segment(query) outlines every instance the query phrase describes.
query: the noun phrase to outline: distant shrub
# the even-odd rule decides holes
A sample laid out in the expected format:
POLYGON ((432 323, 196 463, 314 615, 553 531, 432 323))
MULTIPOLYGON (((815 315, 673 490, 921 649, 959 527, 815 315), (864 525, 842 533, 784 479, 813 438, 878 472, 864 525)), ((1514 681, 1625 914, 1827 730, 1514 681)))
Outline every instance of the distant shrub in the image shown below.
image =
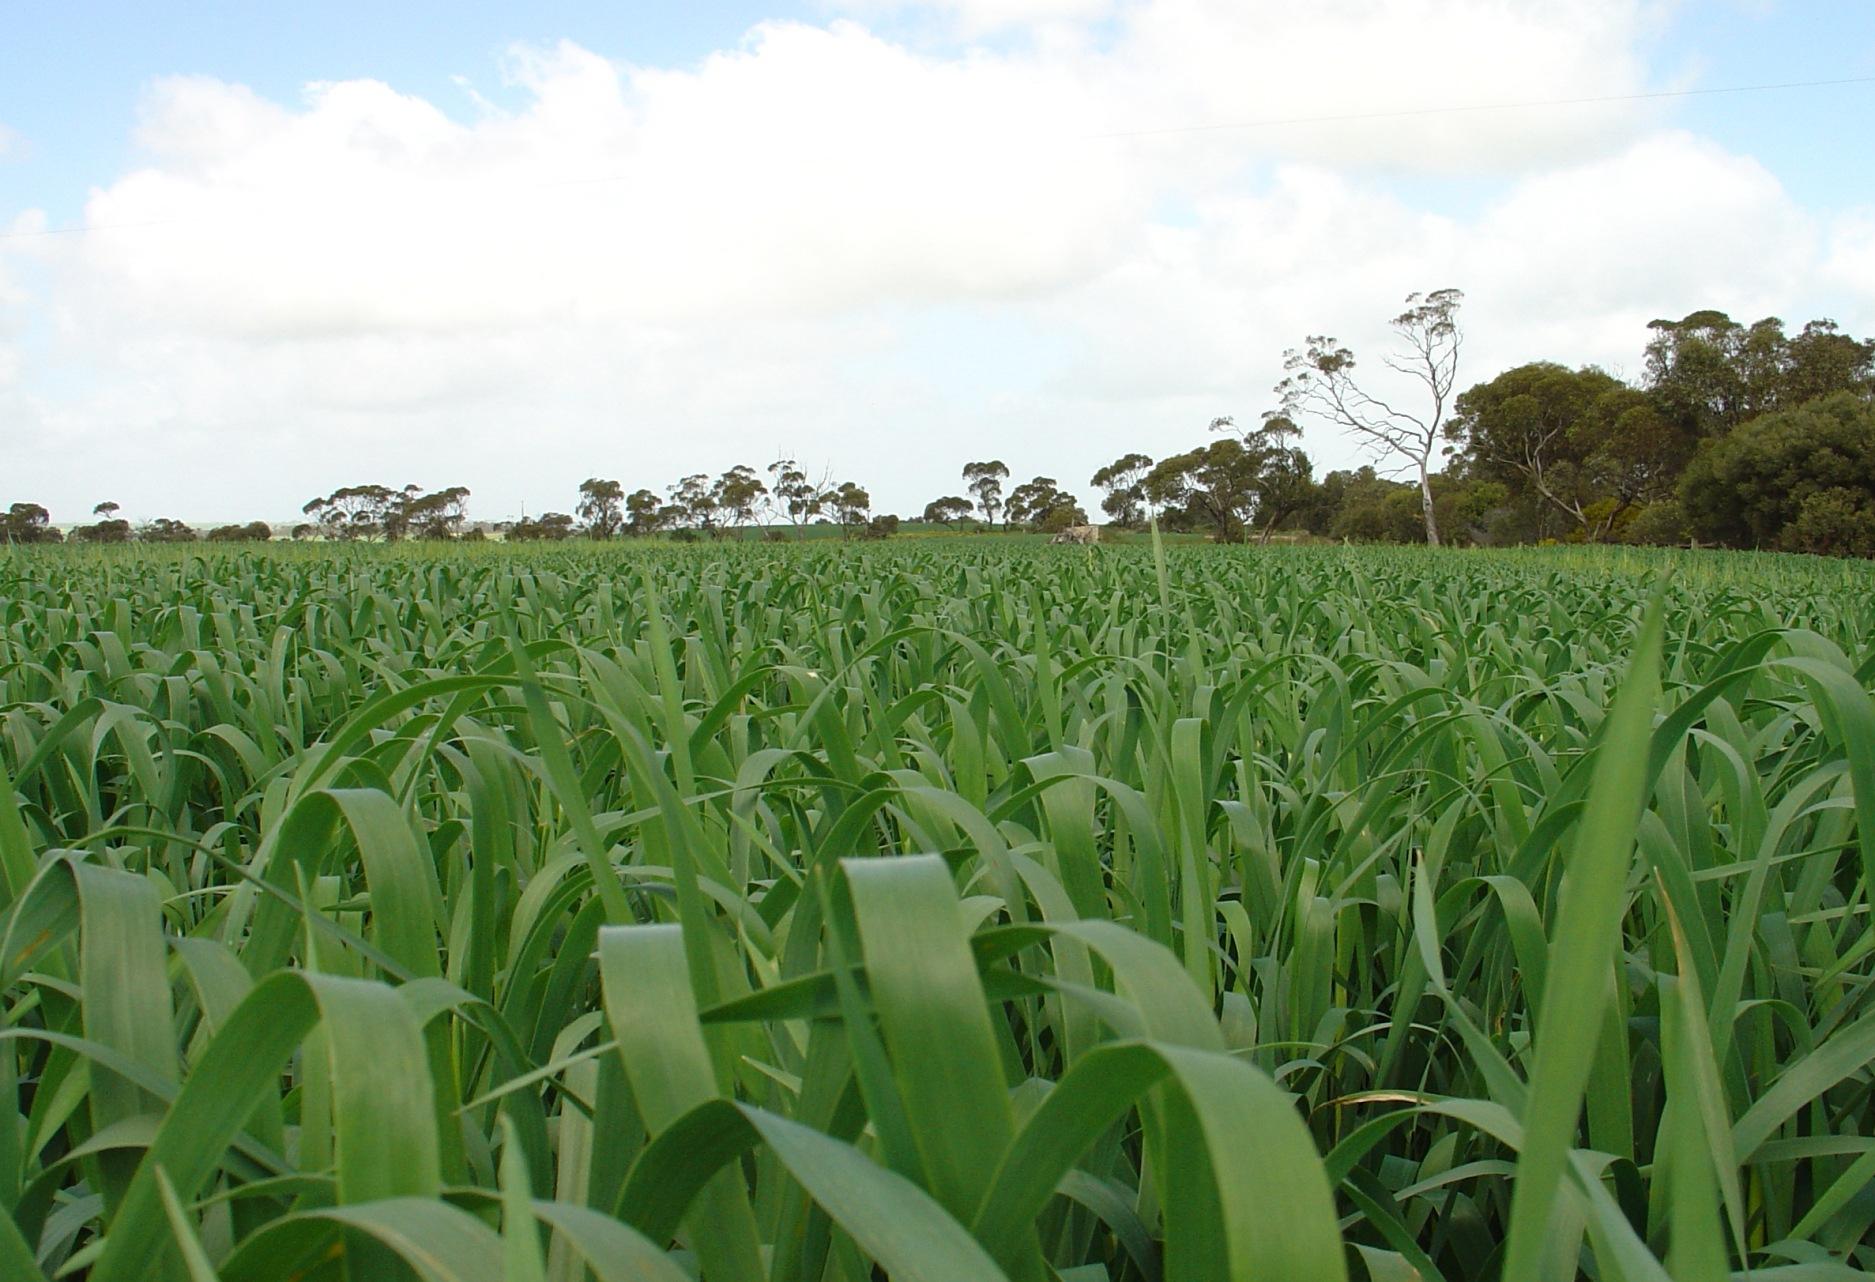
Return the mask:
POLYGON ((137 533, 138 541, 149 543, 173 543, 194 542, 199 537, 197 531, 183 522, 168 518, 157 518, 141 526, 137 533))
POLYGON ((1688 537, 1684 511, 1677 499, 1669 499, 1646 505, 1638 509, 1623 531, 1623 538, 1627 543, 1660 546, 1671 546, 1685 543, 1688 537))
POLYGON ((132 533, 130 522, 123 519, 112 519, 98 522, 94 524, 76 527, 71 534, 72 539, 79 542, 121 544, 129 541, 132 533))
POLYGON ((255 521, 238 525, 233 524, 216 527, 208 532, 206 539, 213 542, 260 542, 269 541, 272 536, 271 528, 266 522, 255 521))

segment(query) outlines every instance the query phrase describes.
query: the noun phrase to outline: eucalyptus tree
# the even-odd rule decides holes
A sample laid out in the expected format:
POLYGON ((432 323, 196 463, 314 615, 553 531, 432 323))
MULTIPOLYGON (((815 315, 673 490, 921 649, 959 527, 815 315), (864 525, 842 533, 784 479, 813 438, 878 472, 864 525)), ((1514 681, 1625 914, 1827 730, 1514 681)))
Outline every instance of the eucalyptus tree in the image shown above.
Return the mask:
POLYGON ((1390 460, 1417 477, 1427 542, 1435 547, 1440 541, 1431 480, 1433 460, 1444 434, 1445 420, 1454 398, 1462 337, 1456 316, 1464 296, 1458 289, 1447 288, 1407 296, 1405 310, 1389 322, 1401 346, 1382 361, 1413 385, 1418 403, 1406 408, 1371 392, 1355 379, 1355 352, 1328 335, 1310 335, 1303 347, 1285 352, 1286 377, 1276 386, 1284 415, 1293 420, 1316 417, 1359 439, 1378 460, 1390 460))
POLYGON ((962 470, 961 475, 969 491, 975 498, 988 526, 994 528, 997 514, 1003 509, 1003 495, 1002 482, 1010 476, 1009 468, 999 459, 966 463, 962 470))

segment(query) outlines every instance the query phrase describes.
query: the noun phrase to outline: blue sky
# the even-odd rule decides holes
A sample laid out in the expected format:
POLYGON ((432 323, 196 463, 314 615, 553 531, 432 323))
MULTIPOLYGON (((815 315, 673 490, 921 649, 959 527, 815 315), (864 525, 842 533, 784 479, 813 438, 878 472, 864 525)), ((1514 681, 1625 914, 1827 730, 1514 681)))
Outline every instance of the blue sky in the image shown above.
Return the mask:
MULTIPOLYGON (((401 0, 393 4, 338 0, 317 4, 196 3, 158 6, 117 0, 72 6, 9 2, 0 6, 0 122, 20 135, 25 155, 0 166, 0 220, 24 208, 44 208, 61 226, 79 216, 86 188, 121 171, 135 156, 131 127, 148 82, 167 75, 204 75, 239 82, 280 101, 292 101, 309 81, 376 78, 466 116, 472 105, 455 80, 464 76, 483 94, 499 99, 505 91, 494 69, 508 46, 568 39, 621 62, 681 66, 737 44, 756 23, 775 20, 828 21, 836 12, 824 4, 695 2, 682 4, 544 3, 521 6, 484 0, 401 0)), ((1852 0, 1686 0, 1670 7, 1648 50, 1654 88, 1710 88, 1875 76, 1875 4, 1852 0)), ((1844 202, 1870 199, 1868 167, 1851 156, 1856 130, 1875 128, 1875 84, 1682 98, 1670 107, 1674 121, 1769 163, 1793 194, 1806 201, 1844 202)), ((883 32, 936 35, 935 44, 956 46, 935 24, 899 9, 875 15, 872 24, 883 32)), ((1430 184, 1428 197, 1460 202, 1475 198, 1483 184, 1430 184)), ((1447 105, 1436 85, 1427 87, 1424 103, 1447 105)), ((1298 110, 1332 112, 1333 102, 1298 110)))
POLYGON ((155 5, 119 1, 67 5, 8 2, 0 7, 0 119, 28 143, 24 158, 0 167, 0 216, 25 207, 44 207, 62 223, 79 215, 86 188, 119 172, 135 157, 130 129, 148 83, 159 76, 202 75, 243 83, 270 97, 291 102, 310 81, 374 78, 466 114, 470 104, 454 80, 466 76, 486 95, 501 95, 495 64, 510 45, 570 39, 624 62, 682 64, 737 43, 750 26, 767 18, 791 16, 785 8, 756 4, 545 4, 524 6, 480 0, 337 0, 314 4, 199 3, 155 5))
MULTIPOLYGON (((1875 76, 1875 4, 1844 0, 1328 0, 1316 6, 1195 0, 855 0, 847 5, 332 3, 0 5, 0 361, 0 472, 69 508, 99 488, 203 518, 296 510, 299 490, 349 481, 327 447, 342 439, 346 467, 473 485, 483 516, 555 505, 591 469, 655 486, 784 447, 871 482, 883 505, 909 511, 945 488, 963 453, 1008 452, 1013 469, 1077 479, 1123 448, 1169 451, 1213 413, 1257 413, 1286 344, 1318 328, 1373 342, 1404 289, 1459 282, 1475 307, 1477 376, 1537 355, 1633 369, 1646 317, 1711 305, 1875 327, 1875 188, 1856 146, 1875 120, 1875 84, 1110 141, 1082 135, 1280 117, 1875 76), (130 221, 164 226, 38 238, 20 231, 130 221), (80 483, 62 463, 77 447, 116 461, 80 483), (309 84, 380 81, 394 92, 311 93, 309 84), (413 224, 351 219, 385 201, 413 224), (500 453, 518 434, 537 441, 524 466, 500 453), (616 190, 560 185, 617 171, 616 190)), ((1355 462, 1344 441, 1310 436, 1323 467, 1355 462)))

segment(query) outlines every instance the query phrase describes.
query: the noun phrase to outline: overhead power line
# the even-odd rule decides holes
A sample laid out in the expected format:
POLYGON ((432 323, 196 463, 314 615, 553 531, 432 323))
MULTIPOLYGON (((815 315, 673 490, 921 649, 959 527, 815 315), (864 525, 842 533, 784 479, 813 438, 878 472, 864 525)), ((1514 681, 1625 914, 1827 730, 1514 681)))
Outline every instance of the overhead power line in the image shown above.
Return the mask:
POLYGON ((1605 95, 1392 109, 1364 112, 1269 118, 1249 121, 1227 122, 1114 131, 1085 135, 1088 139, 1114 139, 1254 129, 1543 108, 1626 103, 1670 99, 1856 85, 1875 84, 1875 76, 1854 77, 1605 95))
MULTIPOLYGON (((1537 99, 1390 109, 1362 112, 1280 117, 1099 132, 1077 136, 1080 141, 1097 141, 1184 135, 1495 112, 1601 105, 1875 84, 1875 75, 1605 95, 1537 99)), ((53 228, 0 232, 0 241, 77 235, 95 232, 172 226, 209 220, 184 217, 104 224, 80 224, 53 228)), ((621 174, 551 180, 532 185, 538 189, 630 180, 621 174)))

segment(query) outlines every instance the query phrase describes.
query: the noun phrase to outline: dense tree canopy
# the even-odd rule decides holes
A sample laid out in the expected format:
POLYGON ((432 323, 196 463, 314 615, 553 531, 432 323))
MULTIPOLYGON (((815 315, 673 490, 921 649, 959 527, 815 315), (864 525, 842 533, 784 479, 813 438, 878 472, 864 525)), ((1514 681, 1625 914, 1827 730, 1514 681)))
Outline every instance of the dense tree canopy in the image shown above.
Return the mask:
POLYGON ((575 511, 589 536, 594 539, 601 540, 612 538, 619 533, 625 523, 623 487, 618 481, 593 477, 586 480, 579 487, 580 501, 575 511))
POLYGON ((923 510, 921 519, 928 523, 947 526, 968 518, 974 509, 974 504, 968 499, 961 496, 945 496, 928 503, 923 510))
POLYGON ((1875 402, 1846 391, 1751 420, 1703 449, 1688 469, 1682 487, 1682 500, 1690 530, 1702 540, 1731 545, 1855 555, 1875 555, 1875 402))
POLYGON ((59 532, 50 525, 50 513, 41 505, 29 502, 14 502, 0 518, 0 527, 7 543, 26 544, 59 541, 59 532))
POLYGON ((1055 531, 1066 527, 1086 524, 1087 516, 1074 496, 1061 490, 1057 481, 1053 477, 1038 476, 1011 491, 1006 501, 1005 523, 1012 526, 1020 524, 1036 530, 1055 531))

